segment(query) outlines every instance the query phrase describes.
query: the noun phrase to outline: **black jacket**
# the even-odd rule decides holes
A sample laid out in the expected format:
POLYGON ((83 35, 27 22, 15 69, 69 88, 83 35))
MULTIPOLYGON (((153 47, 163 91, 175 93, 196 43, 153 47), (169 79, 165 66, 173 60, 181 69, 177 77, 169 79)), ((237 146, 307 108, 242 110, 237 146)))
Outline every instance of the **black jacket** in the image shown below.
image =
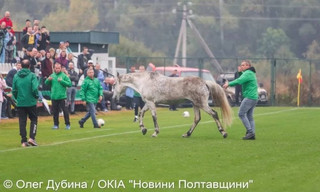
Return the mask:
POLYGON ((85 54, 87 55, 81 54, 78 56, 77 66, 79 70, 80 69, 84 71, 88 66, 87 64, 90 59, 91 61, 91 57, 90 54, 85 54))
POLYGON ((68 70, 69 77, 71 81, 72 85, 72 87, 76 87, 78 83, 79 77, 78 78, 78 73, 74 70, 72 70, 68 69, 67 72, 68 70))

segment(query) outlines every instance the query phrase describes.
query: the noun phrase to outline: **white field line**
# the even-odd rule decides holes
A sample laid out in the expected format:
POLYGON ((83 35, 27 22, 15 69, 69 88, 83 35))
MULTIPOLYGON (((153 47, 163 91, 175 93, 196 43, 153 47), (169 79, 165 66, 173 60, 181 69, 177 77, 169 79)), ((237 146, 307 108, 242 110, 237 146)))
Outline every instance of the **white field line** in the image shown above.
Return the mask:
MULTIPOLYGON (((34 147, 22 148, 23 147, 9 149, 1 150, 0 149, 0 153, 6 152, 13 151, 28 149, 33 149, 45 147, 52 146, 60 145, 68 143, 84 141, 100 138, 115 136, 129 134, 138 133, 142 131, 140 130, 135 130, 137 131, 132 131, 116 133, 107 134, 95 136, 88 137, 77 139, 73 139, 64 141, 56 142, 48 144, 40 145, 38 147, 34 147)), ((271 115, 285 112, 292 111, 300 109, 301 108, 293 108, 291 109, 286 109, 278 111, 273 112, 263 113, 255 115, 256 116, 260 116, 271 115)), ((190 126, 190 124, 181 124, 179 125, 175 125, 171 126, 161 127, 161 129, 169 129, 181 127, 190 126)), ((199 122, 199 124, 204 124, 211 123, 214 121, 212 120, 208 120, 210 121, 199 122)), ((85 133, 100 131, 100 130, 96 130, 94 131, 88 131, 85 133)), ((108 131, 111 129, 101 129, 102 132, 103 130, 108 131)))
POLYGON ((298 110, 300 108, 292 108, 290 109, 286 109, 278 111, 265 113, 257 114, 253 116, 257 117, 255 116, 261 116, 272 115, 285 112, 298 110))

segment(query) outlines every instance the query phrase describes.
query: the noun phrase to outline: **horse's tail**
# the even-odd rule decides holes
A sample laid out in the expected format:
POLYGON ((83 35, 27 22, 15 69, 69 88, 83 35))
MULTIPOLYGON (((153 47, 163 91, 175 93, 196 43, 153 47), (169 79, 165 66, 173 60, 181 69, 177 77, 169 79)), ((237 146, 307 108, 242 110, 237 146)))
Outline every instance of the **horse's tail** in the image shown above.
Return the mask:
POLYGON ((230 126, 232 122, 233 112, 228 101, 224 90, 221 86, 216 83, 212 81, 206 81, 206 85, 208 86, 212 96, 213 101, 219 106, 220 106, 222 113, 223 121, 226 125, 230 126))

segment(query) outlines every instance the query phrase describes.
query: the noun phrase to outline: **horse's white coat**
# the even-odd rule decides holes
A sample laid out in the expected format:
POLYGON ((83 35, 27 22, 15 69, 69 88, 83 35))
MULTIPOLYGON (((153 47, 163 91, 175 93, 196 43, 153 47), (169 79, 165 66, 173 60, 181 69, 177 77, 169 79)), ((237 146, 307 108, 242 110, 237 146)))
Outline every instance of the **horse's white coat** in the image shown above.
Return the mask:
POLYGON ((200 107, 214 118, 217 124, 219 130, 225 138, 227 135, 220 122, 217 113, 209 107, 208 100, 211 93, 213 98, 220 105, 226 124, 231 124, 232 112, 223 90, 219 85, 214 82, 207 82, 198 77, 180 77, 172 78, 164 76, 156 72, 144 72, 142 73, 133 73, 122 75, 117 77, 114 87, 114 97, 119 97, 126 87, 130 87, 140 93, 142 98, 146 104, 140 112, 140 127, 144 135, 146 133, 146 129, 143 124, 143 117, 145 112, 150 109, 153 117, 155 129, 153 136, 157 136, 159 132, 159 127, 157 123, 156 110, 155 103, 186 99, 192 101, 194 108, 195 116, 195 120, 189 131, 182 136, 190 136, 200 120, 200 107))

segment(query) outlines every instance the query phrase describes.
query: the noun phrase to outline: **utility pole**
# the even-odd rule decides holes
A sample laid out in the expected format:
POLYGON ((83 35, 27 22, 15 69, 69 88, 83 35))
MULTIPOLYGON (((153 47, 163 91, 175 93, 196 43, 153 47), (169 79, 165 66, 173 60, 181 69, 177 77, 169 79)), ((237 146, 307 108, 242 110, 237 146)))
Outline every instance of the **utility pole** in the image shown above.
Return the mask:
MULTIPOLYGON (((177 64, 177 59, 179 55, 180 48, 182 42, 182 66, 186 67, 187 58, 186 60, 187 54, 187 24, 188 14, 192 13, 192 10, 189 10, 187 5, 185 1, 183 4, 180 2, 178 2, 178 6, 182 7, 182 9, 174 9, 173 12, 182 12, 182 21, 181 23, 179 35, 176 48, 175 53, 173 64, 177 64)), ((189 1, 188 3, 189 7, 191 4, 189 1)))
MULTIPOLYGON (((190 6, 193 4, 189 1, 187 5, 185 1, 183 4, 179 1, 178 6, 182 6, 182 11, 180 8, 180 12, 182 12, 182 21, 176 47, 175 54, 173 62, 173 65, 177 64, 177 60, 179 56, 180 48, 182 42, 182 66, 186 68, 187 56, 187 24, 192 30, 192 31, 211 60, 211 62, 220 74, 223 71, 219 63, 216 59, 214 55, 203 38, 200 33, 190 19, 190 17, 192 14, 192 10, 188 9, 188 6, 190 6)), ((174 8, 173 12, 177 12, 176 8, 175 10, 174 8)))

